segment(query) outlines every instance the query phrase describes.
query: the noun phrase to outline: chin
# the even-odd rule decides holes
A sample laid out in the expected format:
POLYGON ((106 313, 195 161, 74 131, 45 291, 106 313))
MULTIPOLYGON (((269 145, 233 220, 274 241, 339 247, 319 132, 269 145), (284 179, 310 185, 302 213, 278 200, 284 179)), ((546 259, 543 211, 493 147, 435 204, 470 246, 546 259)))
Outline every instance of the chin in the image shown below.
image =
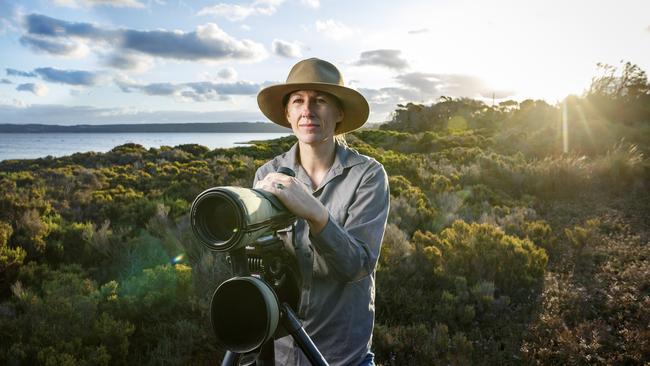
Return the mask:
POLYGON ((320 144, 325 143, 329 140, 332 139, 332 136, 326 137, 319 134, 309 135, 301 134, 296 136, 301 143, 306 144, 320 144))

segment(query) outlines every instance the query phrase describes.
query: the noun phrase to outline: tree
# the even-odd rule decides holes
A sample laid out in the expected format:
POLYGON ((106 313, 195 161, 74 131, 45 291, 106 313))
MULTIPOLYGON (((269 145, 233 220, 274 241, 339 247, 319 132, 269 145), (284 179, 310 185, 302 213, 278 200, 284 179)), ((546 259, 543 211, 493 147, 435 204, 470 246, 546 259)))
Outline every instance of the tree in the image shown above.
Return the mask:
POLYGON ((612 121, 626 124, 643 121, 647 123, 650 119, 650 87, 646 73, 638 66, 629 62, 622 62, 621 68, 608 64, 598 63, 599 74, 593 78, 586 97, 597 110, 612 121))

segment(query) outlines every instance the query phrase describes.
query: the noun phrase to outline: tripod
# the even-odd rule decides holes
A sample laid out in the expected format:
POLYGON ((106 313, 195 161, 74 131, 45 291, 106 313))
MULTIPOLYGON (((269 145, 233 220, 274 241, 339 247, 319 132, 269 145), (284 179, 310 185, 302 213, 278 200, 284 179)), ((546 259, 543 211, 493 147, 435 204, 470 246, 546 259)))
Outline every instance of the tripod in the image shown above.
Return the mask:
POLYGON ((229 258, 233 271, 238 277, 231 278, 220 285, 214 293, 211 304, 211 322, 216 335, 226 346, 228 350, 221 364, 223 366, 238 366, 244 355, 256 352, 255 366, 264 366, 275 365, 274 338, 278 338, 289 333, 311 363, 318 366, 328 366, 327 362, 304 329, 288 302, 296 303, 297 285, 297 270, 289 264, 290 261, 277 234, 257 240, 254 245, 243 250, 231 252, 229 258))

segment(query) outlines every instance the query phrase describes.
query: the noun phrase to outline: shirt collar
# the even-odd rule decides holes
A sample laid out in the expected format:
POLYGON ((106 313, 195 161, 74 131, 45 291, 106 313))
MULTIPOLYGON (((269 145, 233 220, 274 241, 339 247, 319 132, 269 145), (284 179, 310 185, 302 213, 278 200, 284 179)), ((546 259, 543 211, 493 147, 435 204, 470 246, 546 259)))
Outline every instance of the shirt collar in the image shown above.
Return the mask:
MULTIPOLYGON (((323 187, 330 181, 339 175, 342 174, 345 169, 364 162, 364 159, 357 152, 342 144, 336 143, 335 150, 335 156, 333 164, 325 177, 319 186, 314 192, 319 190, 323 187)), ((296 178, 309 187, 311 187, 311 180, 305 171, 299 163, 299 147, 297 141, 282 157, 279 162, 279 166, 284 166, 291 167, 296 174, 296 178)))

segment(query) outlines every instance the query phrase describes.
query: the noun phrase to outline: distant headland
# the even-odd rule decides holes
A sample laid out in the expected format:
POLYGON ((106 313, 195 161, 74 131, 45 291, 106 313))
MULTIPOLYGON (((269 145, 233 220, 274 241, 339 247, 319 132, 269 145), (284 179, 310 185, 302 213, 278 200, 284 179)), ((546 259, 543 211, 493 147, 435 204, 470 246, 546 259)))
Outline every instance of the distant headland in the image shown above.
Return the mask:
POLYGON ((290 132, 290 130, 268 122, 222 122, 218 123, 164 123, 142 124, 116 124, 94 125, 73 125, 69 126, 57 125, 33 124, 0 124, 0 133, 249 133, 277 133, 290 132))

